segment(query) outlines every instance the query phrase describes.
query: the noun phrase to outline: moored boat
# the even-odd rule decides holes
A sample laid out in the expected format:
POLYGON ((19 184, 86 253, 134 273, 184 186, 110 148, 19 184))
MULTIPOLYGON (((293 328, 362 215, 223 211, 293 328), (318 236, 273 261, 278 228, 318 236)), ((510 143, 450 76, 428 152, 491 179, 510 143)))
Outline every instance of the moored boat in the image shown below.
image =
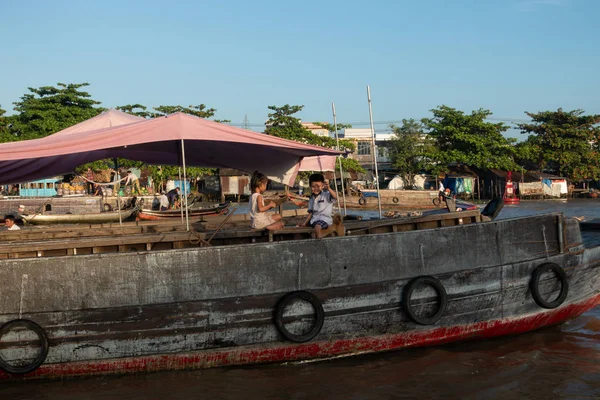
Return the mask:
MULTIPOLYGON (((138 212, 137 219, 144 221, 151 221, 181 218, 182 213, 181 210, 171 210, 161 211, 149 209, 143 209, 138 212)), ((226 213, 229 209, 230 203, 223 203, 213 207, 205 208, 189 209, 188 214, 190 218, 196 218, 206 216, 214 216, 226 213)))
POLYGON ((129 209, 127 210, 123 210, 119 213, 119 211, 95 213, 73 214, 40 214, 20 215, 20 218, 28 224, 37 225, 60 224, 96 224, 116 222, 130 218, 137 211, 134 209, 129 209))
MULTIPOLYGON (((551 214, 482 223, 477 210, 427 216, 408 221, 351 221, 346 224, 347 237, 295 240, 310 236, 308 228, 290 228, 270 233, 248 229, 223 232, 208 246, 173 247, 169 250, 154 249, 129 251, 124 239, 110 239, 123 246, 123 253, 52 256, 0 260, 0 279, 3 295, 0 299, 0 337, 8 331, 25 330, 31 334, 25 344, 10 335, 3 342, 0 367, 23 375, 5 372, 0 378, 48 378, 287 361, 348 355, 519 333, 563 322, 597 305, 600 301, 600 231, 592 229, 581 232, 578 221, 551 214), (24 350, 35 353, 22 360, 24 350)), ((166 233, 144 234, 142 239, 164 241, 166 233)), ((65 240, 64 245, 77 246, 72 240, 65 240)), ((102 243, 98 237, 90 245, 102 243)))

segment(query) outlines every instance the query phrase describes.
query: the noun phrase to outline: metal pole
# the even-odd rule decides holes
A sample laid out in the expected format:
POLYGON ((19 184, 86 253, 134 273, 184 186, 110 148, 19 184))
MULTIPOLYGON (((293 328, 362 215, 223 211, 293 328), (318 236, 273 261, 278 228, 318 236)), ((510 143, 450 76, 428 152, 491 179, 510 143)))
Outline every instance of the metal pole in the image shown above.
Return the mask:
MULTIPOLYGON (((340 173, 341 181, 341 187, 343 200, 344 216, 347 216, 346 203, 344 184, 344 178, 342 165, 341 156, 338 155, 337 157, 339 164, 340 173)), ((337 150, 340 151, 339 143, 339 139, 337 127, 336 112, 335 105, 332 101, 332 107, 334 123, 335 134, 337 150)), ((338 195, 338 209, 339 207, 339 193, 338 195)), ((334 175, 335 177, 335 170, 334 175)))
POLYGON ((370 118, 370 124, 372 135, 372 141, 373 159, 375 172, 376 186, 378 200, 379 218, 382 219, 381 199, 379 185, 379 180, 377 162, 377 152, 374 127, 372 113, 372 107, 370 89, 369 85, 367 85, 367 91, 369 108, 370 118))
MULTIPOLYGON (((117 158, 114 158, 115 170, 113 189, 114 191, 116 187, 116 182, 118 182, 119 175, 118 160, 117 158)), ((122 219, 121 210, 120 199, 119 190, 117 190, 117 203, 119 218, 119 224, 122 225, 122 219)), ((120 184, 119 187, 120 189, 120 184)))
MULTIPOLYGON (((180 209, 181 221, 182 225, 184 221, 184 216, 183 203, 182 199, 180 199, 180 209)), ((178 176, 180 184, 181 184, 182 180, 181 171, 181 166, 179 166, 178 169, 178 176)), ((180 193, 183 193, 183 189, 182 192, 180 193)), ((183 186, 185 186, 184 184, 183 186)))
POLYGON ((187 184, 186 186, 187 180, 186 170, 185 153, 184 141, 185 140, 181 139, 182 154, 183 170, 184 179, 183 183, 184 189, 185 207, 186 223, 186 230, 188 231, 190 230, 189 225, 189 217, 187 189, 187 184))

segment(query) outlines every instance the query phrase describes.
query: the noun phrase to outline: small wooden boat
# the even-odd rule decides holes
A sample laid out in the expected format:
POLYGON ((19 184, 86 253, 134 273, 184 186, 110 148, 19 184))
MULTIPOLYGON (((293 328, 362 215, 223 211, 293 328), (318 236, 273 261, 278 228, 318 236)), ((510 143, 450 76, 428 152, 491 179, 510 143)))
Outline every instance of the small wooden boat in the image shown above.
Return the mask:
POLYGON ((62 224, 95 224, 116 222, 123 221, 131 217, 137 210, 133 208, 131 209, 123 210, 119 213, 118 211, 110 212, 93 213, 85 214, 41 214, 21 215, 20 217, 25 223, 35 225, 62 224))
MULTIPOLYGON (((181 210, 174 210, 160 211, 148 209, 143 209, 138 213, 137 218, 144 221, 164 220, 181 218, 181 210)), ((220 215, 226 213, 229 207, 230 203, 223 203, 211 208, 189 209, 189 218, 196 218, 204 216, 209 216, 220 215)))

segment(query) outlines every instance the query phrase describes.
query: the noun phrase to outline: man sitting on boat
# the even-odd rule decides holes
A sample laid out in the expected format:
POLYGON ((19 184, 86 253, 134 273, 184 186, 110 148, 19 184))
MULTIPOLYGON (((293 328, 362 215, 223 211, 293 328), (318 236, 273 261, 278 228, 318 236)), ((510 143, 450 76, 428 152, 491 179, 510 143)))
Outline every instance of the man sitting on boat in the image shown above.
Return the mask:
POLYGON ((161 193, 159 197, 159 210, 161 211, 165 211, 169 209, 170 202, 169 199, 165 193, 165 191, 161 191, 161 193))
POLYGON ((20 227, 15 224, 15 218, 13 215, 9 214, 8 214, 4 216, 5 224, 5 225, 7 228, 7 230, 20 230, 20 227))
POLYGON ((322 174, 316 173, 318 174, 312 174, 309 178, 309 184, 312 194, 309 200, 308 209, 308 214, 306 220, 299 226, 307 226, 309 225, 314 228, 315 236, 317 238, 322 238, 323 236, 322 231, 326 229, 333 224, 332 214, 333 212, 333 203, 336 198, 337 200, 337 193, 331 190, 328 182, 326 182, 322 174))

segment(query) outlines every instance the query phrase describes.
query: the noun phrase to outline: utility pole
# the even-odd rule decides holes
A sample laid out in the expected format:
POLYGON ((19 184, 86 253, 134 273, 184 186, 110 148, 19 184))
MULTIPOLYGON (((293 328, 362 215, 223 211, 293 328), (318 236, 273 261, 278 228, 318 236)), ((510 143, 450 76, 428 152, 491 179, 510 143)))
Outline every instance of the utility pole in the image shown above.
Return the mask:
POLYGON ((249 128, 249 123, 248 119, 247 114, 245 114, 243 124, 243 129, 248 130, 249 128))

